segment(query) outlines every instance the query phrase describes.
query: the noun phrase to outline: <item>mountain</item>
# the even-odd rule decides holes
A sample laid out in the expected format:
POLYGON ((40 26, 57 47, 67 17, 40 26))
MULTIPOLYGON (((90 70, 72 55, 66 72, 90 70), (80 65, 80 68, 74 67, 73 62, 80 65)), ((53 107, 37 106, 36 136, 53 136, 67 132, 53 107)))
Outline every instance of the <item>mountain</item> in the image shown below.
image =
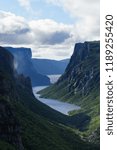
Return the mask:
POLYGON ((49 85, 50 83, 50 79, 48 77, 37 72, 33 65, 32 60, 32 56, 31 49, 29 48, 18 48, 6 47, 6 49, 12 53, 15 59, 14 64, 14 65, 16 69, 19 74, 25 74, 23 75, 28 76, 32 79, 31 80, 33 86, 45 85, 49 85))
POLYGON ((64 101, 65 101, 79 105, 82 108, 78 111, 74 111, 70 113, 71 115, 80 113, 84 113, 88 115, 91 119, 88 125, 85 126, 84 131, 87 135, 91 134, 98 133, 97 138, 98 143, 99 141, 99 130, 99 109, 100 101, 99 103, 100 79, 100 42, 98 41, 92 41, 94 42, 89 42, 79 43, 75 44, 75 46, 73 54, 67 67, 64 73, 57 82, 46 89, 43 90, 39 92, 42 96, 43 97, 57 99, 64 101))
MULTIPOLYGON (((19 75, 16 71, 14 67, 14 58, 12 54, 4 48, 0 46, 0 148, 3 150, 25 150, 23 149, 32 150, 53 150, 51 149, 58 150, 99 150, 99 146, 96 145, 83 140, 75 131, 75 127, 70 125, 71 117, 62 114, 54 110, 35 99, 32 91, 30 78, 23 75, 19 75)), ((75 124, 75 119, 74 122, 75 124)))
POLYGON ((21 134, 21 129, 19 123, 15 114, 14 113, 13 108, 12 108, 10 103, 9 102, 10 98, 9 100, 10 89, 11 90, 11 94, 14 86, 13 80, 14 80, 13 60, 13 56, 3 48, 1 46, 0 48, 0 144, 2 147, 0 146, 0 148, 3 148, 3 149, 9 147, 9 149, 12 149, 12 145, 11 145, 7 143, 3 143, 9 141, 9 143, 12 143, 13 145, 17 145, 17 146, 20 150, 24 148, 23 147, 20 132, 21 134), (12 83, 11 81, 12 79, 12 83))
POLYGON ((46 75, 50 75, 63 74, 68 63, 69 63, 69 59, 62 60, 58 61, 56 60, 42 59, 34 59, 33 57, 32 61, 34 66, 38 73, 40 73, 46 75))

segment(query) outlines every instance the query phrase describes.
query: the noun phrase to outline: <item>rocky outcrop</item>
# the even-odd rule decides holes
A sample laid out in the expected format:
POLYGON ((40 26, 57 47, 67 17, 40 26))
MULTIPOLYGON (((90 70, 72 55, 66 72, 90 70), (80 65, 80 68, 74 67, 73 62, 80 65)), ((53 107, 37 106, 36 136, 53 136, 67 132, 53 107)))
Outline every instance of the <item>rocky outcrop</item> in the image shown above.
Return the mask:
POLYGON ((88 137, 88 141, 91 142, 95 143, 96 144, 100 143, 100 137, 99 139, 100 135, 100 128, 98 128, 88 137))
POLYGON ((31 79, 32 85, 34 86, 45 85, 49 85, 50 83, 50 79, 48 77, 37 72, 33 65, 32 60, 32 53, 30 48, 18 48, 6 47, 6 49, 12 53, 14 57, 14 67, 18 73, 19 74, 23 74, 27 77, 28 75, 31 79))
POLYGON ((77 103, 81 102, 82 99, 91 94, 91 92, 94 92, 94 90, 98 90, 97 95, 99 95, 99 91, 100 75, 99 67, 100 65, 100 43, 99 41, 95 41, 93 42, 77 43, 75 46, 73 54, 67 67, 64 73, 59 79, 57 83, 56 83, 52 86, 46 89, 41 92, 42 96, 43 97, 57 98, 62 100, 67 101, 74 103, 74 102, 77 103))
POLYGON ((63 80, 67 80, 68 83, 67 88, 68 88, 68 92, 70 92, 74 95, 78 93, 79 93, 80 96, 88 95, 92 89, 96 87, 99 88, 100 75, 99 70, 99 61, 100 47, 100 43, 98 42, 87 42, 83 43, 79 43, 75 45, 74 52, 71 58, 70 62, 67 67, 64 74, 63 75, 59 80, 57 83, 58 84, 60 84, 63 80))

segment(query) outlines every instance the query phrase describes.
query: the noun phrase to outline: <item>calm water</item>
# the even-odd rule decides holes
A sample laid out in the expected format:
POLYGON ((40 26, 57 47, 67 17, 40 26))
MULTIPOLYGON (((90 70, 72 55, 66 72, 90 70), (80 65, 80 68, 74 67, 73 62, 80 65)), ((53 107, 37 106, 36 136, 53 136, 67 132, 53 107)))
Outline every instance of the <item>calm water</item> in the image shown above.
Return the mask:
POLYGON ((33 87, 33 92, 36 98, 37 99, 43 103, 44 103, 50 107, 64 114, 68 115, 68 112, 73 110, 77 110, 81 108, 80 107, 76 105, 67 103, 66 102, 62 102, 57 100, 49 99, 41 98, 39 97, 40 95, 36 93, 39 91, 47 87, 48 86, 36 86, 38 87, 33 87))

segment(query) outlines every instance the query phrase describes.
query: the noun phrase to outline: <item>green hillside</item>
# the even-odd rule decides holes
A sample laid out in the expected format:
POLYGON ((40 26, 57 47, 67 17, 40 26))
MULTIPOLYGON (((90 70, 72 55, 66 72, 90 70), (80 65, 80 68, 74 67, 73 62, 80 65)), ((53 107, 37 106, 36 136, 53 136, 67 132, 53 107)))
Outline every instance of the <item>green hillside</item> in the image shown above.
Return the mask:
MULTIPOLYGON (((79 43, 75 45, 74 52, 66 69, 64 73, 58 81, 53 85, 39 92, 41 95, 41 97, 57 99, 63 101, 71 103, 73 103, 80 106, 81 108, 80 110, 71 112, 68 114, 72 115, 80 113, 84 113, 90 117, 91 118, 88 124, 87 123, 85 127, 83 133, 87 135, 91 135, 99 130, 100 121, 99 116, 100 112, 99 107, 100 109, 100 100, 99 102, 100 96, 99 98, 100 92, 100 64, 100 42, 98 41, 93 41, 95 42, 91 42, 79 43)), ((99 139, 99 135, 98 133, 98 137, 97 141, 99 139)))
POLYGON ((14 69, 13 56, 7 51, 4 48, 0 47, 0 150, 95 150, 99 150, 99 146, 87 142, 81 139, 79 135, 75 131, 75 124, 76 118, 68 117, 57 112, 45 105, 35 99, 32 91, 30 79, 26 78, 22 75, 18 75, 14 69))

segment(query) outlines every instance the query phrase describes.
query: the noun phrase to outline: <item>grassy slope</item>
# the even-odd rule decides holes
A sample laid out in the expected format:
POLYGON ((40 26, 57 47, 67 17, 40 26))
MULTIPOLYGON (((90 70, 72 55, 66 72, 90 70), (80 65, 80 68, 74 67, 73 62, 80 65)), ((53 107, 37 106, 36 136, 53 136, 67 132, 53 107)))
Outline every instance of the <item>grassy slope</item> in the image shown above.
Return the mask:
POLYGON ((75 133, 58 124, 53 123, 49 121, 30 111, 19 104, 17 106, 16 104, 17 114, 18 118, 19 118, 21 126, 22 126, 22 138, 24 147, 28 150, 39 150, 37 149, 50 150, 52 149, 57 150, 93 150, 94 148, 95 147, 95 149, 99 149, 92 145, 92 146, 82 141, 78 135, 74 134, 75 133))
POLYGON ((42 91, 41 90, 42 97, 49 98, 47 97, 51 98, 56 99, 63 101, 66 101, 72 103, 74 103, 82 107, 81 108, 81 109, 77 111, 78 110, 75 110, 71 112, 68 113, 71 115, 72 115, 80 113, 85 113, 90 116, 92 117, 91 121, 87 127, 87 133, 89 133, 89 134, 93 131, 98 127, 99 127, 100 122, 99 113, 100 110, 99 109, 100 105, 99 107, 99 98, 100 100, 99 93, 99 89, 95 89, 87 96, 85 96, 81 99, 79 99, 79 95, 71 96, 70 94, 66 95, 65 94, 65 89, 61 90, 58 89, 62 89, 61 86, 57 87, 56 89, 56 86, 51 86, 51 87, 42 91), (55 90, 52 89, 54 89, 55 87, 55 90), (49 92, 49 96, 48 94, 49 92), (60 92, 57 92, 58 91, 60 92), (52 94, 53 93, 55 94, 52 94))
POLYGON ((22 131, 23 143, 26 148, 26 149, 31 150, 43 149, 44 150, 50 150, 54 148, 54 150, 93 150, 93 148, 94 146, 96 150, 99 147, 88 144, 82 141, 79 136, 74 133, 71 129, 72 128, 67 128, 64 126, 60 124, 66 122, 67 118, 67 117, 57 112, 52 110, 51 108, 47 107, 32 97, 28 95, 29 93, 25 91, 24 93, 21 89, 20 87, 19 89, 19 93, 21 96, 20 92, 22 92, 22 97, 20 102, 19 103, 17 102, 12 105, 16 106, 14 108, 17 114, 17 116, 20 121, 22 127, 22 131))
MULTIPOLYGON (((61 119, 63 123, 63 120, 67 117, 59 113, 44 105, 35 99, 28 90, 28 89, 23 90, 21 85, 17 85, 16 87, 15 83, 11 83, 14 84, 14 87, 11 91, 12 98, 11 96, 10 99, 10 104, 21 126, 22 132, 21 134, 22 140, 25 150, 52 150, 52 149, 57 150, 99 150, 98 146, 93 145, 85 142, 80 139, 79 135, 78 135, 73 132, 71 128, 67 128, 67 126, 63 126, 61 123, 61 119), (14 88, 17 92, 18 93, 14 93, 14 88), (16 99, 16 94, 17 96, 18 99, 16 99)), ((9 146, 8 150, 12 150, 16 149, 10 145, 6 144, 8 143, 0 142, 0 147, 5 148, 1 150, 7 150, 8 145, 9 146)))
MULTIPOLYGON (((99 147, 95 145, 90 144, 83 141, 81 139, 78 135, 73 132, 71 128, 67 128, 69 127, 62 125, 58 120, 54 120, 57 119, 57 115, 53 120, 53 118, 50 119, 49 115, 51 114, 52 115, 53 114, 48 112, 51 112, 48 107, 41 105, 32 95, 26 95, 30 93, 23 91, 22 90, 21 87, 17 89, 17 86, 15 90, 19 90, 17 94, 21 94, 22 91, 22 95, 17 101, 13 96, 11 100, 10 104, 21 126, 22 132, 21 134, 22 140, 25 150, 51 150, 53 149, 56 150, 99 150, 99 147), (31 107, 35 107, 36 108, 35 110, 31 107), (39 110, 42 109, 41 111, 39 110)), ((16 148, 9 144, 4 141, 0 141, 0 149, 2 146, 2 150, 16 150, 14 149, 16 148)), ((59 112, 58 114, 58 118, 59 118, 59 112)), ((54 117, 54 112, 53 115, 54 117)))
MULTIPOLYGON (((21 126, 22 131, 21 134, 22 140, 25 150, 53 150, 51 149, 58 150, 99 150, 99 147, 85 142, 76 134, 69 128, 65 127, 66 126, 61 125, 61 120, 63 120, 65 116, 60 114, 46 106, 42 104, 34 98, 32 94, 31 93, 30 89, 26 88, 26 86, 19 82, 17 79, 13 78, 12 70, 11 72, 10 70, 8 74, 7 65, 5 70, 4 67, 1 74, 4 78, 0 78, 4 80, 2 89, 0 89, 4 91, 4 96, 0 96, 0 100, 2 99, 7 100, 11 107, 21 126)), ((13 146, 9 144, 4 141, 0 141, 0 148, 2 148, 2 150, 17 150, 13 146)))
POLYGON ((15 147, 14 147, 10 144, 4 141, 0 140, 0 150, 15 150, 15 147))
MULTIPOLYGON (((81 106, 81 109, 78 111, 74 111, 70 112, 70 115, 76 114, 80 112, 81 114, 81 112, 85 113, 91 117, 91 120, 89 124, 86 128, 89 129, 85 132, 88 134, 89 134, 99 127, 100 122, 99 115, 99 77, 99 65, 100 67, 99 61, 100 59, 99 50, 93 48, 88 58, 81 62, 82 68, 83 68, 83 72, 80 72, 75 78, 83 79, 81 78, 84 76, 85 72, 90 71, 93 66, 94 70, 94 77, 96 77, 92 80, 91 81, 88 87, 90 90, 91 91, 87 94, 81 95, 81 91, 80 89, 76 91, 73 89, 74 91, 69 92, 68 85, 69 87, 69 80, 68 78, 64 78, 65 79, 61 81, 63 82, 59 82, 39 92, 40 93, 42 97, 49 98, 57 99, 63 101, 74 103, 81 106)), ((75 84, 75 83, 73 80, 73 83, 72 88, 75 84)), ((63 75, 63 77, 66 75, 66 71, 63 75)))

